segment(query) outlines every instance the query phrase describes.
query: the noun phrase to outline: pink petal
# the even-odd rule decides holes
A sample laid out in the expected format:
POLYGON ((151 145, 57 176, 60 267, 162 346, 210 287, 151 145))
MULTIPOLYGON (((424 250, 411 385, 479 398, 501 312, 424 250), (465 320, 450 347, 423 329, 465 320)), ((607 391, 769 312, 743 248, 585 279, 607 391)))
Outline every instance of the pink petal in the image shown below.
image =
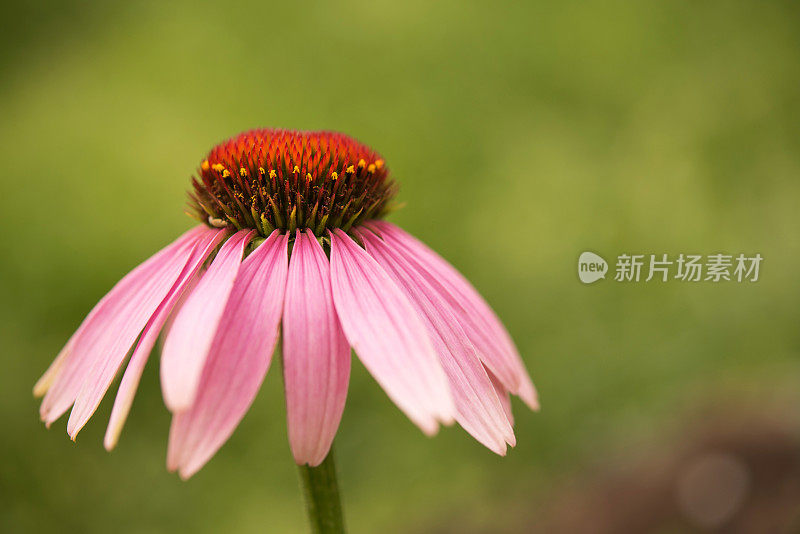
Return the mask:
POLYGON ((343 231, 336 229, 331 234, 331 278, 334 303, 345 335, 368 370, 402 411, 427 434, 431 435, 438 430, 437 420, 447 423, 451 422, 454 411, 447 381, 424 325, 406 296, 379 265, 343 231))
POLYGON ((129 412, 145 366, 157 338, 165 322, 176 305, 185 294, 190 291, 203 264, 211 253, 227 235, 225 231, 211 231, 204 235, 195 248, 189 261, 168 295, 147 324, 131 357, 122 379, 114 404, 104 440, 104 445, 107 450, 113 449, 116 445, 121 431, 129 412))
POLYGON ((296 464, 319 465, 326 457, 338 428, 345 405, 350 369, 350 348, 339 323, 334 306, 330 278, 330 265, 325 253, 312 232, 297 233, 292 253, 287 285, 283 326, 283 358, 289 440, 296 464))
POLYGON ((178 312, 164 343, 161 362, 161 380, 163 395, 167 406, 173 413, 188 409, 194 400, 204 365, 212 342, 239 270, 245 247, 255 233, 255 230, 241 230, 233 235, 225 242, 212 263, 178 312))
POLYGON ((515 444, 513 431, 506 417, 493 385, 478 357, 474 347, 467 337, 450 307, 425 278, 403 255, 374 234, 368 231, 359 231, 358 235, 364 243, 367 251, 405 292, 426 326, 449 382, 456 408, 456 419, 464 429, 488 448, 501 455, 506 454, 506 443, 515 444))
POLYGON ((373 221, 369 224, 386 242, 402 251, 417 269, 426 273, 427 278, 442 296, 446 299, 458 318, 471 342, 475 345, 481 360, 510 391, 517 395, 533 409, 538 410, 539 405, 536 391, 514 344, 505 328, 489 306, 468 281, 448 263, 425 245, 396 226, 384 221, 373 221))
POLYGON ((115 285, 92 310, 65 347, 63 359, 54 376, 48 377, 51 382, 40 409, 41 418, 49 425, 68 409, 75 401, 84 384, 97 379, 98 368, 106 362, 120 362, 125 356, 150 317, 167 293, 180 272, 197 240, 206 231, 206 227, 196 227, 186 233, 133 270, 115 285))
POLYGON ((34 385, 33 390, 34 397, 38 398, 44 396, 51 386, 60 371, 63 364, 71 350, 71 346, 74 338, 74 334, 68 341, 45 372, 34 385))
MULTIPOLYGON (((174 304, 161 330, 160 336, 162 341, 162 349, 163 347, 163 342, 168 336, 175 319, 184 305, 187 299, 192 293, 198 284, 206 269, 201 266, 196 275, 190 279, 182 294, 174 304)), ((204 263, 206 268, 209 262, 204 263)))
POLYGON ((504 412, 509 423, 513 426, 514 420, 510 398, 510 394, 503 384, 495 377, 491 371, 487 369, 486 371, 494 387, 500 401, 503 407, 504 412))
MULTIPOLYGON (((68 421, 67 428, 70 437, 74 440, 80 430, 86 423, 97 408, 118 371, 128 353, 130 344, 125 351, 111 352, 104 358, 96 360, 86 377, 76 400, 68 421)), ((216 236, 223 237, 225 231, 206 229, 200 236, 187 253, 176 255, 171 261, 163 273, 153 277, 150 281, 159 283, 153 291, 159 296, 159 307, 169 298, 169 294, 183 272, 195 249, 205 240, 213 240, 216 236)), ((149 308, 143 312, 147 313, 147 322, 145 329, 159 309, 152 310, 149 308)), ((158 335, 155 331, 154 337, 158 335)))
POLYGON ((276 231, 244 260, 231 292, 203 370, 195 401, 189 409, 174 415, 170 431, 167 465, 170 470, 178 469, 181 478, 189 478, 203 466, 229 438, 251 405, 267 372, 276 343, 284 299, 288 266, 288 237, 276 231))

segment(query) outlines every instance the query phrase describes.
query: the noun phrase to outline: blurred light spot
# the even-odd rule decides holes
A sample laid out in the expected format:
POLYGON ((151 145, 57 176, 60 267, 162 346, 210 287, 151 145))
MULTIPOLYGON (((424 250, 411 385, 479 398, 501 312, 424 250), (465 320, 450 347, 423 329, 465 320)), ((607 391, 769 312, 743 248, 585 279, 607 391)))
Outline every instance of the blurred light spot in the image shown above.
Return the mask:
POLYGON ((721 526, 731 518, 743 502, 748 491, 749 475, 747 467, 741 459, 729 453, 714 452, 692 459, 679 475, 677 483, 677 500, 680 511, 694 526, 705 528, 715 528, 721 526))

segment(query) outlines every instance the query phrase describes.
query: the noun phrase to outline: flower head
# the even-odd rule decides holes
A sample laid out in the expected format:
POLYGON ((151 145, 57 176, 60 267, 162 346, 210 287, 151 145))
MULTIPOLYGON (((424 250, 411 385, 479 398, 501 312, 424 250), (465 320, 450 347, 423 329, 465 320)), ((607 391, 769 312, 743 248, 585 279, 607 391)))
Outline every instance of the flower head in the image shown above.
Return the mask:
POLYGON ((48 426, 73 406, 66 429, 73 439, 93 414, 118 372, 124 368, 105 438, 108 450, 116 445, 146 363, 159 333, 166 330, 161 359, 161 384, 165 403, 172 413, 167 466, 187 478, 200 469, 227 440, 250 407, 268 370, 279 336, 283 361, 289 442, 297 464, 318 465, 328 454, 345 406, 352 350, 397 406, 428 436, 455 420, 481 443, 500 455, 515 444, 509 394, 519 395, 533 410, 538 408, 537 394, 512 341, 499 319, 466 279, 437 254, 402 230, 382 219, 396 190, 381 156, 344 134, 254 130, 219 145, 203 160, 189 199, 194 213, 203 221, 129 273, 95 306, 36 385, 35 394, 44 396, 39 413, 48 426))
POLYGON ((191 208, 201 221, 209 221, 216 226, 231 225, 237 229, 252 228, 265 237, 276 229, 293 233, 297 228, 310 229, 318 236, 322 236, 326 229, 341 228, 346 230, 365 221, 383 216, 396 190, 381 156, 366 146, 346 135, 333 132, 305 132, 270 129, 260 129, 246 132, 213 148, 201 164, 198 177, 193 179, 193 192, 189 194, 191 208))

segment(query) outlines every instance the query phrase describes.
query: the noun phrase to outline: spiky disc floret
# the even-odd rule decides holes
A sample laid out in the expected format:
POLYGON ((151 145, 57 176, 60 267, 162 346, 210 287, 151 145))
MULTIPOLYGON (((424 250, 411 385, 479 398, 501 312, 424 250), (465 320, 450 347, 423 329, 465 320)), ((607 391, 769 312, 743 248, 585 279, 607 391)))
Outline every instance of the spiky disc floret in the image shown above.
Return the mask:
POLYGON ((275 129, 258 129, 243 133, 214 147, 202 163, 189 194, 191 211, 201 220, 212 226, 232 225, 238 229, 253 228, 266 237, 276 228, 291 232, 298 228, 311 228, 319 237, 329 228, 348 229, 366 220, 378 218, 385 214, 397 190, 380 155, 365 145, 344 134, 333 132, 306 132, 275 129))

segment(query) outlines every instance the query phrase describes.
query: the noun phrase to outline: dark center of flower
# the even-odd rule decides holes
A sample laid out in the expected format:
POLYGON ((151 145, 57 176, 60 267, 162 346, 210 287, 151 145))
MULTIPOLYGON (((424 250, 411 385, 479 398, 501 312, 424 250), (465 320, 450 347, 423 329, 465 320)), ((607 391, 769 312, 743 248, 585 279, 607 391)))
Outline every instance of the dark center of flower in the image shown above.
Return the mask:
POLYGON ((383 159, 369 147, 344 134, 332 132, 307 132, 272 129, 259 129, 243 133, 214 147, 200 166, 197 177, 193 177, 193 190, 189 192, 191 211, 206 224, 219 227, 230 225, 238 229, 252 228, 267 237, 275 228, 291 232, 308 227, 319 237, 329 228, 348 229, 370 219, 380 218, 386 213, 396 192, 396 186, 390 178, 383 159))

